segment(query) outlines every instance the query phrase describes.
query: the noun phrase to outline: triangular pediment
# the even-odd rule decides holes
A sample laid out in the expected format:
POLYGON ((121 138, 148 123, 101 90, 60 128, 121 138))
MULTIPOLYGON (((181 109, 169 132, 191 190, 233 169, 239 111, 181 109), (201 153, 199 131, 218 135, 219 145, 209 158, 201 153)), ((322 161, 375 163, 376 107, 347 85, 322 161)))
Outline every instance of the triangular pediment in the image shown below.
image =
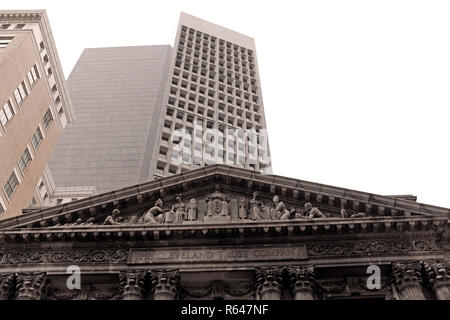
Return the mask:
POLYGON ((114 229, 127 227, 158 228, 167 226, 172 229, 178 226, 195 228, 213 226, 257 226, 308 225, 324 226, 329 225, 359 225, 376 224, 401 225, 420 220, 440 221, 444 224, 449 215, 449 210, 399 198, 377 195, 272 175, 259 174, 252 171, 221 165, 216 165, 203 168, 103 194, 58 206, 36 210, 18 217, 8 219, 0 222, 0 230, 36 229, 60 230, 69 227, 72 231, 105 228, 114 229))

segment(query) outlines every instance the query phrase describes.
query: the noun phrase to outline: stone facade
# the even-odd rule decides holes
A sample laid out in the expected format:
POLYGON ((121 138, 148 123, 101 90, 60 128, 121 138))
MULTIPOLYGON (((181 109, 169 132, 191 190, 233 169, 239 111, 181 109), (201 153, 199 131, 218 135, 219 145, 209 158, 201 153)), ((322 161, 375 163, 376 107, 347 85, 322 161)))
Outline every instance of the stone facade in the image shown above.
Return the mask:
POLYGON ((448 209, 421 204, 409 200, 397 199, 275 176, 261 175, 245 169, 217 165, 200 169, 31 213, 25 216, 0 222, 0 299, 103 299, 146 300, 196 299, 307 300, 352 299, 420 300, 428 299, 449 300, 450 284, 448 261, 449 254, 448 209), (68 289, 66 267, 77 264, 81 269, 81 289, 68 289), (369 286, 367 269, 370 264, 380 267, 379 288, 369 286))

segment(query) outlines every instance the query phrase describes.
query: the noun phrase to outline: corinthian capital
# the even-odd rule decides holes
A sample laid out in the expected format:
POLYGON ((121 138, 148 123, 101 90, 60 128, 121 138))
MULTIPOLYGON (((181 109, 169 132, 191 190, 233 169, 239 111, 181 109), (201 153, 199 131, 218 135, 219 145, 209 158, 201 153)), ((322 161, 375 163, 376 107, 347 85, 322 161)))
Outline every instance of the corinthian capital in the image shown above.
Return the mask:
POLYGON ((120 286, 119 289, 119 295, 121 300, 142 300, 145 292, 145 287, 146 271, 121 271, 119 275, 120 286))
POLYGON ((287 268, 289 283, 290 288, 296 300, 314 300, 315 280, 314 266, 297 266, 295 267, 289 267, 287 268))
POLYGON ((421 264, 417 261, 411 262, 393 263, 392 267, 393 271, 393 279, 399 291, 402 300, 425 300, 425 297, 423 293, 421 283, 422 285, 421 264))
POLYGON ((446 262, 432 261, 426 261, 423 263, 426 276, 433 288, 450 285, 450 263, 446 262))
POLYGON ((439 300, 450 300, 450 262, 428 261, 423 262, 424 272, 428 282, 439 300))
POLYGON ((1 274, 0 277, 0 300, 6 300, 10 299, 14 291, 14 285, 15 277, 13 273, 9 273, 11 274, 1 274))
POLYGON ((29 273, 21 273, 17 274, 16 287, 16 300, 39 300, 45 298, 47 287, 48 281, 46 273, 35 273, 31 272, 29 273))
POLYGON ((177 298, 179 286, 179 282, 180 278, 178 270, 161 270, 157 271, 153 269, 150 273, 152 286, 152 290, 154 295, 154 300, 173 300, 177 298))
POLYGON ((283 268, 279 267, 259 267, 255 269, 256 277, 256 288, 259 296, 261 300, 278 300, 281 298, 282 278, 282 274, 283 268))
POLYGON ((421 266, 419 262, 405 262, 401 263, 395 263, 392 265, 393 269, 393 277, 395 282, 397 286, 400 290, 407 286, 414 285, 419 285, 422 283, 421 266))

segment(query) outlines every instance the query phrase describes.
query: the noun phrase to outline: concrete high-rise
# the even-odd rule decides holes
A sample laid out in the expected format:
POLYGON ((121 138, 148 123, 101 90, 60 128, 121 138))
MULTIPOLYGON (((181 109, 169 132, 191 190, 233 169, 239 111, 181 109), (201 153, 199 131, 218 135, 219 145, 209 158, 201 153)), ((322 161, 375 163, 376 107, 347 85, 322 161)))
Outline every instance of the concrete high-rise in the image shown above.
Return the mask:
POLYGON ((267 140, 265 117, 254 40, 244 35, 186 14, 182 13, 179 22, 167 93, 166 110, 162 125, 162 130, 157 163, 153 176, 160 177, 186 171, 194 167, 211 164, 226 164, 268 173, 271 173, 270 158, 267 140))
POLYGON ((79 185, 93 185, 100 193, 153 179, 150 170, 156 137, 155 131, 158 127, 160 118, 163 112, 162 107, 172 48, 168 46, 144 46, 111 48, 85 49, 67 81, 77 119, 68 125, 51 158, 49 165, 57 187, 71 187, 79 185))
POLYGON ((246 36, 183 13, 180 17, 174 48, 167 46, 152 46, 85 49, 68 80, 68 84, 77 120, 69 125, 57 145, 49 163, 57 186, 94 185, 100 193, 186 171, 201 166, 219 163, 271 173, 270 158, 267 142, 266 126, 254 40, 246 36))
POLYGON ((67 93, 65 81, 47 16, 44 10, 34 10, 8 11, 0 10, 0 189, 0 220, 21 214, 21 210, 31 205, 42 206, 50 195, 44 190, 50 176, 48 172, 47 163, 53 149, 66 124, 72 121, 72 111, 70 99, 67 93))

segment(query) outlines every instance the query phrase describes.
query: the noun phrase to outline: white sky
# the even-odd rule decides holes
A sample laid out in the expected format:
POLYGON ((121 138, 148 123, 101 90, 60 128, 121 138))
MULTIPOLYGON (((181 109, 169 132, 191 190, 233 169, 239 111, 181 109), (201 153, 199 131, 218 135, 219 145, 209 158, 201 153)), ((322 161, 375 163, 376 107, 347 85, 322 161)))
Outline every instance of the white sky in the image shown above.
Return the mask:
POLYGON ((450 124, 450 1, 382 1, 248 1, 239 0, 205 1, 83 1, 5 0, 0 5, 2 9, 46 9, 49 17, 64 72, 68 76, 84 47, 173 44, 180 10, 255 38, 274 173, 280 175, 379 194, 415 194, 421 202, 450 208, 450 124))

